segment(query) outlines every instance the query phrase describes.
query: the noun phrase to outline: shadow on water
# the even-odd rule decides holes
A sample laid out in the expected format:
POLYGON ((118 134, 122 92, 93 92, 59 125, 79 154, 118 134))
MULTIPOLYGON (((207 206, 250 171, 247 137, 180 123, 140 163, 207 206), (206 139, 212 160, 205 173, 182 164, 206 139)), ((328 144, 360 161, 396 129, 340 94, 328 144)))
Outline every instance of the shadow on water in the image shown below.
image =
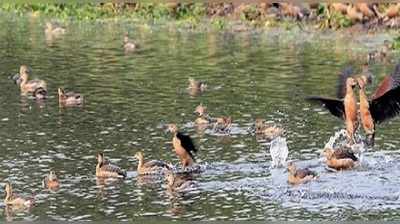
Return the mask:
MULTIPOLYGON (((359 59, 368 49, 361 44, 351 55, 348 42, 333 41, 331 36, 284 32, 269 33, 255 32, 234 33, 228 32, 187 32, 169 27, 147 26, 135 26, 121 22, 93 23, 70 23, 64 36, 46 41, 43 29, 45 22, 37 18, 16 18, 0 14, 0 55, 0 73, 4 74, 0 80, 0 167, 1 187, 9 180, 17 193, 35 196, 37 204, 31 210, 14 211, 2 206, 2 218, 8 220, 117 221, 178 219, 183 220, 241 220, 380 219, 399 220, 399 215, 393 211, 399 210, 399 174, 398 132, 400 125, 397 119, 378 127, 376 138, 376 147, 363 153, 362 166, 347 172, 333 172, 325 168, 320 157, 321 149, 333 134, 342 128, 341 122, 304 101, 304 96, 314 94, 333 96, 337 74, 350 59, 360 65, 365 62, 359 59), (190 191, 172 195, 168 193, 164 176, 152 179, 137 176, 134 155, 139 150, 144 152, 147 159, 158 159, 179 163, 172 149, 171 135, 164 132, 160 124, 176 122, 183 131, 192 136, 199 151, 197 159, 204 172, 194 175, 195 186, 190 191), (300 186, 287 185, 287 173, 285 168, 274 168, 269 150, 272 142, 258 139, 249 130, 257 117, 285 127, 289 154, 283 158, 296 161, 300 167, 309 167, 321 174, 317 180, 300 186), (32 66, 33 76, 46 80, 49 87, 49 99, 42 103, 20 96, 15 84, 7 77, 17 72, 21 63, 32 66), (232 116, 233 124, 230 133, 217 133, 210 128, 200 129, 193 124, 196 117, 192 112, 202 102, 214 116, 232 116), (102 150, 112 162, 128 170, 128 179, 116 182, 100 182, 94 177, 96 160, 95 154, 102 150), (58 86, 84 94, 85 102, 82 107, 59 109, 56 96, 58 86), (49 170, 55 170, 61 181, 61 188, 55 192, 44 190, 40 183, 49 170), (206 81, 208 89, 199 95, 190 95, 186 90, 188 77, 206 81), (127 54, 121 49, 123 34, 127 31, 141 46, 140 51, 127 54)), ((379 76, 392 71, 393 66, 379 63, 372 66, 371 70, 379 76)))

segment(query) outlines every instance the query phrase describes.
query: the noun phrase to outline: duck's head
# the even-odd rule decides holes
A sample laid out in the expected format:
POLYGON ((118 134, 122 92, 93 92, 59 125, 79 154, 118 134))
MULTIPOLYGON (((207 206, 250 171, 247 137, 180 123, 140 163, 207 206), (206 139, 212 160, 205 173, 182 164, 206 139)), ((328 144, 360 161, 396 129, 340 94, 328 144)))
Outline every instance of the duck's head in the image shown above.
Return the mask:
POLYGON ((265 120, 261 118, 257 118, 255 121, 255 127, 256 129, 260 129, 264 127, 265 123, 265 120))
POLYGON ((5 190, 6 194, 11 195, 12 193, 12 187, 10 183, 8 181, 5 185, 5 190))
POLYGON ((288 162, 287 167, 287 169, 290 174, 294 174, 295 173, 297 169, 296 166, 293 161, 289 161, 291 162, 288 162))
POLYGON ((142 152, 137 152, 134 157, 139 160, 143 160, 144 156, 142 152))
POLYGON ((352 89, 358 85, 358 84, 354 78, 353 77, 349 77, 348 79, 347 77, 346 84, 347 86, 352 88, 352 89))
POLYGON ((17 82, 27 81, 29 76, 31 72, 31 69, 26 65, 22 65, 20 66, 19 77, 19 81, 17 82))
POLYGON ((172 123, 170 124, 168 124, 167 127, 167 131, 173 133, 174 134, 178 132, 178 128, 176 124, 172 123))
POLYGON ((50 181, 54 181, 57 180, 57 176, 55 172, 56 171, 50 171, 49 176, 48 174, 48 178, 50 181))
POLYGON ((104 153, 100 152, 98 152, 96 158, 98 162, 98 164, 100 164, 104 162, 104 153))
POLYGON ((58 93, 59 97, 63 97, 65 93, 63 88, 58 88, 58 93))
POLYGON ((323 154, 328 160, 332 158, 334 153, 334 150, 331 148, 325 148, 323 152, 323 154))
POLYGON ((206 114, 207 110, 207 108, 201 104, 197 106, 194 112, 198 114, 199 116, 203 116, 202 115, 206 114))
POLYGON ((46 29, 52 30, 53 28, 53 24, 50 22, 46 22, 46 29))

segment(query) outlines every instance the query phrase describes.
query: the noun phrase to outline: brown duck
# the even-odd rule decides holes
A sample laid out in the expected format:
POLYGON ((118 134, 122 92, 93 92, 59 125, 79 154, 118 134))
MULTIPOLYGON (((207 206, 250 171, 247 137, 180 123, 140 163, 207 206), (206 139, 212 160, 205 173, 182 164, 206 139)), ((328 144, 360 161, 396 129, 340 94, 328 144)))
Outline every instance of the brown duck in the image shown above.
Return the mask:
POLYGON ((44 178, 43 183, 43 187, 52 190, 57 190, 60 186, 60 184, 57 176, 54 171, 50 171, 50 173, 44 178))
POLYGON ((356 157, 351 149, 341 149, 343 148, 336 149, 326 148, 323 153, 326 158, 326 163, 328 167, 338 170, 344 170, 353 168, 357 163, 358 162, 358 158, 356 157))
POLYGON ((302 169, 297 169, 297 168, 293 162, 289 162, 287 166, 288 172, 288 183, 294 185, 302 184, 317 178, 318 174, 306 168, 302 169))
POLYGON ((5 188, 6 196, 4 200, 4 204, 9 206, 24 207, 30 207, 34 205, 34 200, 31 198, 24 198, 19 196, 14 193, 12 187, 10 183, 6 183, 5 188))
POLYGON ((106 178, 112 177, 113 178, 126 178, 127 174, 126 171, 115 165, 111 164, 110 163, 109 161, 105 159, 104 154, 100 152, 101 153, 98 153, 96 157, 97 157, 96 174, 97 177, 106 178))
POLYGON ((176 153, 180 160, 183 167, 184 168, 191 166, 194 164, 195 160, 193 153, 196 153, 197 151, 190 136, 184 134, 178 131, 176 124, 169 124, 168 127, 168 131, 170 131, 173 135, 173 141, 172 139, 174 149, 176 153))
POLYGON ((79 93, 71 92, 65 92, 64 89, 60 88, 58 88, 58 91, 59 105, 62 106, 68 107, 73 106, 79 106, 83 104, 83 96, 79 93))
POLYGON ((145 162, 144 160, 144 156, 142 152, 138 152, 135 154, 135 158, 139 161, 137 169, 138 174, 143 175, 158 174, 167 170, 171 170, 172 168, 172 166, 162 161, 157 160, 153 160, 145 162))

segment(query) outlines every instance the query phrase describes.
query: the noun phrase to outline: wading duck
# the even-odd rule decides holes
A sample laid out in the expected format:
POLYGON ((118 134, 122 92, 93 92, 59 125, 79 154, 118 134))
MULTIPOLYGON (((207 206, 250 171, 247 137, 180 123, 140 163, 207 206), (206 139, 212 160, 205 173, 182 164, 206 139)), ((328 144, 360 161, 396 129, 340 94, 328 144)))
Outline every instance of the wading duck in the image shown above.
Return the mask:
POLYGON ((308 97, 307 99, 313 102, 317 102, 321 103, 325 107, 335 116, 344 119, 346 127, 348 141, 352 144, 355 143, 354 134, 358 127, 357 106, 357 101, 353 90, 357 84, 356 80, 351 76, 353 73, 353 67, 347 67, 341 74, 340 76, 337 94, 337 98, 331 98, 316 96, 308 97))
POLYGON ((306 168, 302 169, 297 169, 294 163, 293 162, 289 162, 287 166, 288 172, 288 183, 293 185, 302 184, 314 179, 316 179, 318 175, 314 172, 306 168))
POLYGON ((127 174, 126 171, 115 165, 111 164, 110 163, 108 160, 106 160, 103 153, 99 152, 96 157, 97 157, 96 174, 97 177, 107 178, 109 177, 122 178, 126 178, 127 174))
POLYGON ((135 158, 139 160, 137 170, 138 174, 143 175, 148 175, 161 173, 161 172, 172 169, 172 165, 166 163, 162 161, 154 160, 144 162, 144 156, 142 152, 138 152, 135 154, 135 158))
POLYGON ((51 36, 55 36, 64 34, 66 30, 64 29, 66 28, 61 27, 59 24, 50 22, 46 22, 45 34, 51 36))
POLYGON ((27 198, 23 198, 13 193, 13 191, 12 187, 10 183, 6 183, 5 188, 6 196, 4 200, 4 204, 6 205, 13 206, 22 207, 20 206, 29 207, 33 206, 34 202, 34 201, 32 198, 28 199, 27 198))
POLYGON ((197 106, 194 112, 198 115, 198 116, 195 121, 195 124, 198 125, 205 125, 210 123, 212 119, 210 117, 207 112, 207 108, 201 104, 197 106))
POLYGON ((19 74, 15 75, 13 78, 19 86, 22 94, 30 93, 34 93, 37 90, 41 88, 42 91, 46 91, 47 94, 47 85, 45 81, 36 79, 34 80, 29 80, 29 76, 31 72, 31 71, 28 66, 24 65, 21 65, 19 74))
POLYGON ((182 133, 178 131, 176 124, 169 124, 168 127, 168 131, 170 131, 173 135, 173 141, 172 139, 174 149, 176 153, 180 160, 183 167, 184 168, 192 166, 194 164, 195 160, 193 153, 196 153, 197 151, 190 136, 183 134, 182 133))
POLYGON ((267 124, 265 120, 257 118, 255 121, 255 134, 261 136, 263 136, 269 139, 272 139, 277 137, 283 134, 284 133, 284 129, 276 126, 267 124))
POLYGON ((47 188, 51 190, 57 190, 59 188, 60 184, 57 176, 54 171, 50 171, 50 172, 44 179, 42 183, 44 188, 47 188))
POLYGON ((128 35, 127 32, 124 36, 123 43, 123 47, 126 52, 136 51, 135 50, 137 49, 137 45, 131 41, 130 40, 128 35))
POLYGON ((336 149, 326 148, 323 152, 323 154, 326 158, 326 163, 329 168, 332 168, 338 170, 352 169, 357 163, 358 162, 358 158, 356 157, 351 149, 341 149, 343 148, 336 149))
POLYGON ((368 82, 368 77, 364 76, 357 78, 358 84, 360 88, 359 96, 360 98, 360 114, 361 122, 367 138, 367 145, 372 146, 374 145, 374 140, 376 124, 382 123, 383 121, 387 120, 396 116, 400 113, 400 63, 398 63, 395 68, 394 72, 390 75, 385 76, 370 99, 369 100, 365 92, 365 87, 368 82))
POLYGON ((167 190, 171 191, 172 192, 176 192, 183 191, 187 189, 192 187, 194 184, 192 175, 187 173, 181 174, 175 174, 172 172, 168 172, 166 175, 167 186, 167 190))
POLYGON ((79 106, 83 104, 83 97, 81 94, 73 92, 65 92, 64 89, 60 88, 58 88, 58 91, 59 105, 64 106, 79 106))

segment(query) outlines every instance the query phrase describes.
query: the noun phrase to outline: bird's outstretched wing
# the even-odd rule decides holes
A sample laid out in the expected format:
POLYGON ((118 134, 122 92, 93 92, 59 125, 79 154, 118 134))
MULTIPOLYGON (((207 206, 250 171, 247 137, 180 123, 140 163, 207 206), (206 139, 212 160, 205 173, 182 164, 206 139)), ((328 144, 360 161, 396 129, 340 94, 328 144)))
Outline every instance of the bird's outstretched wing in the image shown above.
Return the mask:
POLYGON ((331 114, 339 118, 344 119, 345 115, 344 103, 343 100, 332 98, 316 96, 310 96, 305 99, 307 100, 314 103, 318 103, 325 107, 327 109, 328 109, 331 114))
POLYGON ((372 117, 373 118, 375 123, 380 123, 396 116, 400 113, 400 86, 397 87, 386 92, 386 93, 379 97, 370 101, 370 109, 372 117))

